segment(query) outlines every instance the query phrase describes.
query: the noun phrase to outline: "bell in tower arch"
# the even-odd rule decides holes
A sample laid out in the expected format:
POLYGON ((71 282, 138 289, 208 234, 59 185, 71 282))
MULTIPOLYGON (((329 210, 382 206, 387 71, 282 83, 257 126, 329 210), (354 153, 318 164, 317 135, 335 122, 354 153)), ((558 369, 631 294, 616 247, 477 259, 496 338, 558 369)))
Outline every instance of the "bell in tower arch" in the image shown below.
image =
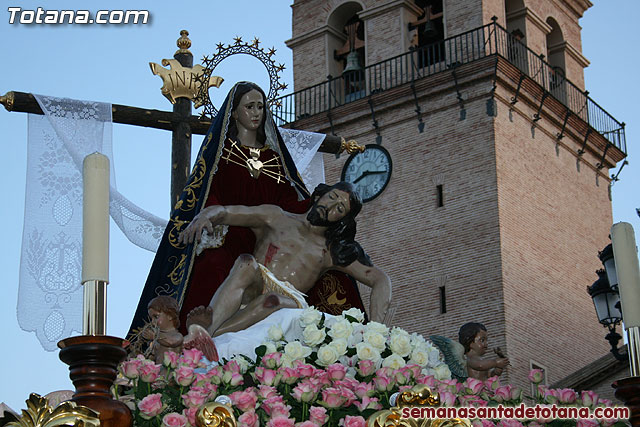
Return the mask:
POLYGON ((360 62, 359 54, 353 49, 347 56, 346 61, 346 65, 342 74, 344 75, 353 72, 360 72, 364 70, 360 62))

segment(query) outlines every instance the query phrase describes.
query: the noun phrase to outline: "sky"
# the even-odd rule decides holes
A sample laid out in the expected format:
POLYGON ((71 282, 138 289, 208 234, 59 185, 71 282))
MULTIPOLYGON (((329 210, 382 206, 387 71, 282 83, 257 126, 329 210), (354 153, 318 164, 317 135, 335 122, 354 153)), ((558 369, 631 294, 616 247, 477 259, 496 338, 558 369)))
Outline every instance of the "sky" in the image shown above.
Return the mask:
MULTIPOLYGON (((0 11, 0 37, 5 47, 0 93, 17 91, 171 111, 171 105, 160 93, 162 81, 151 73, 148 63, 172 58, 181 29, 189 30, 195 64, 204 55, 214 53, 217 42, 231 43, 236 35, 248 41, 257 36, 265 46, 277 48, 276 61, 287 66, 282 79, 292 88, 292 56, 284 41, 291 37, 291 0, 272 0, 198 1, 181 3, 161 1, 59 1, 41 2, 13 0, 5 3, 6 7, 20 7, 24 10, 35 10, 39 7, 55 10, 149 10, 150 22, 143 25, 48 25, 9 23, 10 14, 7 9, 0 11)), ((58 358, 58 353, 44 351, 33 333, 24 332, 18 324, 16 314, 24 210, 27 149, 27 114, 0 110, 0 142, 5 160, 0 170, 0 185, 3 202, 0 213, 4 234, 0 242, 0 264, 2 296, 0 300, 0 339, 4 344, 0 357, 0 401, 19 411, 32 391, 43 395, 51 391, 72 388, 67 367, 58 358)), ((629 162, 612 188, 614 222, 624 221, 632 223, 638 240, 640 223, 634 209, 640 206, 640 170, 635 161, 640 155, 636 100, 640 98, 639 86, 634 77, 639 66, 637 46, 640 41, 634 18, 640 15, 640 3, 635 0, 593 0, 594 6, 581 18, 583 54, 592 63, 585 71, 586 87, 593 99, 618 120, 625 122, 629 162)), ((170 132, 114 123, 113 128, 114 163, 119 191, 135 203, 158 216, 168 218, 169 209, 170 167, 170 132)), ((130 243, 111 221, 110 264, 108 295, 107 334, 124 338, 154 255, 130 243)), ((264 87, 268 87, 268 75, 259 61, 246 56, 234 56, 224 61, 213 74, 225 77, 225 83, 213 97, 214 105, 220 103, 235 81, 253 81, 264 87)), ((202 137, 193 137, 193 152, 197 151, 202 137)), ((621 164, 609 172, 616 173, 621 164)))

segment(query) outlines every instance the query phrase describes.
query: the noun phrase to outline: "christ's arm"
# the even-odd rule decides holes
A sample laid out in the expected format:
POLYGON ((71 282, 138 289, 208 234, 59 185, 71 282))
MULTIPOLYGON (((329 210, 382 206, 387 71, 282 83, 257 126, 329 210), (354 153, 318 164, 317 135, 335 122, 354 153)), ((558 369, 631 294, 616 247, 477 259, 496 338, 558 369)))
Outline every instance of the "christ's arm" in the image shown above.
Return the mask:
POLYGON ((194 242, 198 243, 201 239, 202 233, 205 229, 212 235, 214 226, 223 224, 233 226, 239 226, 252 228, 254 232, 268 226, 273 219, 283 214, 282 208, 274 205, 263 205, 252 207, 239 205, 233 206, 228 206, 214 205, 201 210, 200 212, 180 235, 178 239, 180 243, 185 243, 189 244, 194 242))
POLYGON ((346 267, 334 266, 333 267, 350 275, 362 283, 372 288, 370 300, 370 307, 369 314, 372 320, 383 324, 383 322, 391 301, 392 291, 390 279, 383 271, 373 266, 362 265, 359 261, 355 261, 346 267))

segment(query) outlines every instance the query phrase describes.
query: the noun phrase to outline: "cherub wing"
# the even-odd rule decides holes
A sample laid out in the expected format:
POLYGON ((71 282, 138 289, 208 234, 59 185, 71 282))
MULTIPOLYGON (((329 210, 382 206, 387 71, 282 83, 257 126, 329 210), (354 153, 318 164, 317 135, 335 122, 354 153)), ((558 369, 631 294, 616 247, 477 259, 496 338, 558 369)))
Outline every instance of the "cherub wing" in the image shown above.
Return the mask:
POLYGON ((448 366, 454 378, 460 381, 464 381, 468 376, 466 359, 464 355, 464 347, 458 342, 442 336, 433 335, 428 338, 440 349, 445 359, 445 362, 448 366))
POLYGON ((215 344, 205 328, 197 324, 191 324, 188 329, 188 334, 184 337, 183 348, 187 349, 196 348, 203 352, 204 356, 211 362, 218 362, 219 358, 215 344))

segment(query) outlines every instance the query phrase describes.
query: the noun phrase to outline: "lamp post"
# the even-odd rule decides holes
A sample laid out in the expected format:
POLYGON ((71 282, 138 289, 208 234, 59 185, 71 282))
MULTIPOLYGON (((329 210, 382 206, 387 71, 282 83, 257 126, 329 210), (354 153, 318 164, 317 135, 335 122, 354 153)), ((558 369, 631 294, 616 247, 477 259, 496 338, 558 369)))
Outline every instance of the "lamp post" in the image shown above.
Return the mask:
POLYGON ((601 270, 597 271, 599 278, 593 285, 588 287, 588 291, 593 300, 600 323, 609 328, 609 333, 606 338, 611 343, 612 351, 617 360, 623 360, 628 357, 631 376, 617 380, 612 385, 615 390, 615 396, 624 402, 631 412, 629 420, 632 426, 640 426, 640 269, 634 232, 630 224, 622 222, 613 225, 611 232, 612 243, 599 253, 599 257, 605 267, 605 271, 601 270), (621 322, 623 312, 625 316, 625 325, 628 335, 628 350, 626 355, 618 354, 617 345, 621 337, 615 330, 616 326, 621 322))
POLYGON ((608 328, 609 332, 605 337, 611 346, 611 351, 615 358, 622 361, 627 359, 628 354, 621 354, 618 349, 618 344, 622 337, 616 330, 617 326, 621 323, 622 319, 619 291, 612 246, 611 243, 598 254, 605 268, 597 271, 598 279, 590 286, 586 288, 593 301, 594 305, 599 321, 603 326, 608 328))

